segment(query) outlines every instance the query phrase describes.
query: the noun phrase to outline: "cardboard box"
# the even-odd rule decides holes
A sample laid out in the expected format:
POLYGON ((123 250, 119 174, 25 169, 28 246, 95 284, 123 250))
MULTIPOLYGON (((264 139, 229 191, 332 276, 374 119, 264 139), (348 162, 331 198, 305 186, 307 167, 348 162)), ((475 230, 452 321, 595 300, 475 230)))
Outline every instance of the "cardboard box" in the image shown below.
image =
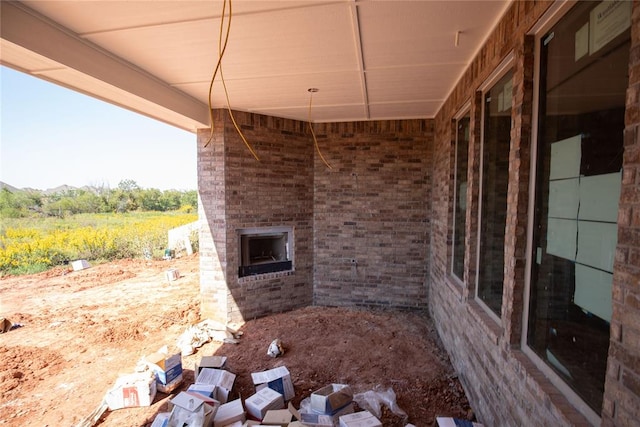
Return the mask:
POLYGON ((169 393, 175 389, 182 381, 182 365, 181 354, 178 353, 171 355, 160 351, 145 357, 146 363, 155 374, 157 383, 157 390, 164 393, 169 393))
MULTIPOLYGON (((169 420, 169 424, 173 423, 174 421, 181 421, 180 416, 181 414, 192 413, 202 410, 204 417, 203 427, 211 427, 213 424, 213 420, 220 405, 220 403, 213 399, 205 397, 197 393, 180 392, 177 396, 170 400, 168 405, 171 410, 171 414, 169 420)), ((183 425, 178 422, 176 425, 183 425)))
POLYGON ((176 269, 170 269, 165 272, 167 280, 169 281, 173 281, 178 279, 179 277, 180 279, 180 274, 178 270, 176 269))
POLYGON ((285 407, 283 395, 268 387, 265 387, 257 392, 245 400, 246 413, 258 420, 262 420, 268 410, 277 409, 284 409, 285 407))
POLYGON ((290 374, 287 368, 283 366, 265 371, 251 374, 254 385, 258 391, 264 387, 268 387, 278 392, 283 395, 285 401, 289 401, 295 397, 295 394, 290 374))
POLYGON ((225 356, 202 356, 200 360, 195 363, 194 372, 194 377, 197 378, 202 368, 206 368, 223 369, 226 363, 227 357, 225 356))
POLYGON ((353 399, 353 394, 352 390, 348 385, 340 384, 331 384, 320 389, 312 393, 310 397, 312 411, 322 414, 332 415, 338 412, 347 405, 351 403, 353 399))
POLYGON ((114 386, 106 393, 106 401, 110 411, 128 407, 150 406, 154 399, 156 394, 156 382, 155 377, 152 373, 148 372, 136 373, 122 376, 117 379, 114 386))
POLYGON ((236 375, 228 371, 219 369, 209 368, 201 368, 199 374, 196 379, 196 384, 207 384, 216 386, 213 397, 222 403, 227 403, 230 392, 232 391, 236 375))
POLYGON ((307 426, 319 427, 332 426, 337 426, 339 423, 339 418, 344 415, 350 414, 354 412, 354 407, 353 402, 351 402, 333 414, 320 414, 313 411, 308 413, 304 413, 300 414, 299 419, 307 426))
POLYGON ((90 267, 89 263, 85 260, 75 260, 77 261, 72 261, 72 267, 74 271, 77 271, 85 269, 90 267))
POLYGON ((220 405, 214 418, 214 427, 224 427, 238 421, 242 422, 246 422, 246 416, 244 408, 240 399, 234 400, 220 405))
POLYGON ((436 420, 439 427, 483 427, 483 424, 455 418, 449 417, 436 417, 436 420))
POLYGON ((341 416, 339 417, 340 427, 382 427, 381 423, 374 415, 367 411, 361 411, 363 412, 358 412, 341 416))
POLYGON ((206 397, 215 399, 215 394, 216 386, 209 384, 193 384, 188 387, 187 391, 201 394, 206 397))
POLYGON ((262 420, 262 424, 274 425, 282 427, 287 427, 292 420, 293 414, 287 409, 280 409, 276 410, 268 410, 262 420))
POLYGON ((301 423, 305 426, 312 427, 334 427, 333 417, 329 415, 318 414, 314 413, 300 413, 300 419, 301 423))
POLYGON ((171 414, 170 412, 163 412, 157 414, 153 422, 150 427, 168 427, 169 419, 169 418, 171 414))

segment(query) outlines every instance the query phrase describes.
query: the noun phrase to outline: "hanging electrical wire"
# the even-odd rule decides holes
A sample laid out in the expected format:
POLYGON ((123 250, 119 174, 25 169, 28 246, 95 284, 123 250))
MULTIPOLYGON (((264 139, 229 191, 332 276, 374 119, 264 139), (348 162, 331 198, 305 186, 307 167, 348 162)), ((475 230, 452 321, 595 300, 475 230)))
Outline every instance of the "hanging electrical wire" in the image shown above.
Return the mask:
MULTIPOLYGON (((218 59, 211 78, 210 83, 208 94, 208 106, 211 128, 210 135, 204 146, 207 147, 213 138, 214 132, 214 119, 211 96, 212 98, 212 91, 215 79, 216 76, 221 65, 223 56, 226 49, 227 44, 230 31, 230 27, 228 24, 224 44, 221 50, 219 47, 218 59)), ((224 0, 223 3, 222 11, 219 34, 219 46, 222 38, 226 13, 226 8, 227 0, 224 0)))
POLYGON ((208 102, 211 125, 211 132, 209 138, 205 144, 206 148, 213 138, 214 132, 214 119, 211 98, 213 85, 218 72, 219 70, 227 102, 227 107, 233 124, 245 145, 256 160, 260 160, 258 156, 245 137, 237 123, 233 114, 226 84, 223 73, 222 61, 228 42, 230 32, 232 15, 233 15, 232 6, 232 0, 224 0, 223 4, 219 35, 218 54, 218 60, 211 80, 209 89, 208 102), (229 7, 229 13, 224 43, 222 42, 226 7, 228 1, 229 7))
POLYGON ((313 94, 320 90, 316 88, 311 88, 307 90, 310 92, 310 96, 308 116, 308 122, 311 133, 313 137, 315 147, 321 159, 327 167, 328 169, 332 169, 331 165, 325 159, 320 150, 316 136, 313 127, 311 119, 312 104, 313 94))
MULTIPOLYGON (((229 113, 231 119, 234 126, 244 143, 247 148, 256 160, 260 161, 258 156, 243 134, 235 119, 231 106, 230 100, 226 84, 223 73, 223 68, 221 63, 220 68, 220 74, 227 102, 227 106, 229 113)), ((229 1, 229 16, 228 29, 229 31, 231 25, 232 9, 231 0, 227 0, 229 1)), ((219 51, 221 55, 222 53, 221 38, 219 41, 219 51)), ((226 39, 225 41, 225 48, 226 46, 226 39)), ((228 31, 227 35, 228 38, 228 31)))

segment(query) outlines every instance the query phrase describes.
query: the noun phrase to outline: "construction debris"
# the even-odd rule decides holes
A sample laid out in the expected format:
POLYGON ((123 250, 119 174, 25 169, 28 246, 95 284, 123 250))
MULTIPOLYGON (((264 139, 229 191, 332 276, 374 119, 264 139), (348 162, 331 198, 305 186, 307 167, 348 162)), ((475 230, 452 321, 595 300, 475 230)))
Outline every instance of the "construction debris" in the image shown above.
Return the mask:
MULTIPOLYGON (((381 427, 378 413, 381 404, 388 406, 395 413, 407 415, 395 404, 395 394, 392 389, 371 391, 355 395, 348 384, 329 384, 315 391, 301 401, 299 410, 292 406, 291 401, 296 395, 289 370, 284 366, 250 374, 255 387, 255 393, 245 399, 228 400, 233 392, 236 375, 224 368, 227 358, 223 356, 203 356, 195 365, 195 383, 188 386, 187 391, 181 391, 168 402, 169 412, 158 412, 152 426, 157 427, 187 426, 192 427, 246 427, 254 425, 267 425, 285 427, 354 427, 364 426, 381 427), (362 408, 368 408, 363 411, 356 411, 354 404, 355 399, 362 408)), ((181 353, 172 354, 165 346, 158 351, 141 359, 135 368, 137 372, 119 377, 115 384, 107 393, 103 401, 90 416, 83 420, 78 426, 87 427, 94 425, 107 408, 111 411, 131 407, 152 405, 157 391, 171 393, 182 381, 181 353)), ((206 330, 208 323, 203 323, 200 330, 206 330)))
POLYGON ((165 393, 169 393, 176 389, 181 383, 183 378, 182 373, 182 361, 180 353, 170 354, 168 348, 165 346, 156 352, 143 358, 138 365, 138 371, 143 371, 145 367, 151 370, 156 375, 156 384, 157 390, 165 393))
POLYGON ((454 418, 450 417, 437 417, 436 419, 438 427, 483 427, 483 424, 461 419, 454 418))
POLYGON ((166 277, 168 281, 172 281, 176 280, 180 278, 180 275, 179 270, 175 269, 170 269, 165 272, 166 277))
POLYGON ((351 404, 353 400, 353 393, 350 387, 344 384, 331 384, 312 393, 310 397, 311 408, 313 412, 325 414, 333 415, 339 412, 347 406, 351 404))
MULTIPOLYGON (((356 411, 354 405, 354 395, 350 386, 346 384, 330 384, 319 389, 303 400, 298 410, 289 402, 296 396, 289 370, 284 366, 251 374, 255 387, 255 393, 245 399, 240 398, 227 401, 233 390, 236 375, 224 369, 204 367, 209 364, 224 366, 227 358, 216 356, 203 356, 196 366, 199 373, 194 384, 170 401, 171 414, 159 413, 152 426, 167 427, 188 425, 190 427, 246 427, 256 425, 265 425, 285 427, 331 427, 382 426, 378 416, 367 410, 356 411)), ((392 389, 381 391, 373 391, 365 396, 380 404, 390 405, 393 412, 404 413, 395 403, 395 395, 392 389)))
POLYGON ((242 334, 237 332, 231 328, 214 321, 208 319, 196 324, 188 327, 177 340, 177 347, 180 349, 183 356, 191 355, 196 349, 209 342, 213 341, 236 344, 239 344, 239 339, 242 334))
POLYGON ((380 420, 368 411, 364 411, 360 412, 354 413, 340 417, 339 421, 340 423, 340 427, 361 427, 365 426, 370 427, 382 427, 380 420))
POLYGON ((8 318, 0 317, 0 333, 5 333, 22 326, 22 324, 16 323, 11 322, 8 318))
POLYGON ((382 389, 384 388, 378 386, 373 390, 368 391, 354 395, 354 400, 360 407, 373 413, 376 417, 380 418, 382 415, 382 407, 383 405, 387 407, 395 414, 401 417, 406 421, 408 417, 405 411, 398 406, 396 402, 396 395, 392 388, 382 389))
POLYGON ((156 395, 156 377, 151 371, 147 371, 120 376, 117 380, 113 388, 108 391, 105 398, 108 407, 111 411, 124 408, 131 407, 150 406, 156 395))
POLYGON ((197 394, 185 392, 180 392, 177 396, 170 400, 169 405, 171 412, 167 424, 171 427, 181 427, 185 426, 194 427, 208 427, 212 426, 215 415, 220 405, 220 403, 214 399, 197 394))
POLYGON ((281 341, 280 339, 276 339, 271 342, 271 343, 267 351, 267 355, 273 358, 280 356, 283 356, 285 351, 281 341))
POLYGON ((86 260, 82 259, 80 260, 76 260, 71 262, 72 267, 73 271, 77 271, 85 269, 90 267, 90 265, 86 260))

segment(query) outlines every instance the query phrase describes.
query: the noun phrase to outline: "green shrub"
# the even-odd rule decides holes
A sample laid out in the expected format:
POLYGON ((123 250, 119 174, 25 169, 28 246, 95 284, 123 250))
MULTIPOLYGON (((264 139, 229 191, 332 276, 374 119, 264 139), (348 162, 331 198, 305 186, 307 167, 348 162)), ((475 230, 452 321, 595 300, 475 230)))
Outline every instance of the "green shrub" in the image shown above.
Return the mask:
POLYGON ((18 274, 37 271, 78 259, 95 260, 111 260, 127 258, 158 257, 167 245, 167 233, 169 229, 195 221, 198 216, 191 214, 167 213, 131 213, 129 214, 87 214, 75 215, 68 218, 49 218, 39 221, 14 219, 0 229, 0 272, 18 274))

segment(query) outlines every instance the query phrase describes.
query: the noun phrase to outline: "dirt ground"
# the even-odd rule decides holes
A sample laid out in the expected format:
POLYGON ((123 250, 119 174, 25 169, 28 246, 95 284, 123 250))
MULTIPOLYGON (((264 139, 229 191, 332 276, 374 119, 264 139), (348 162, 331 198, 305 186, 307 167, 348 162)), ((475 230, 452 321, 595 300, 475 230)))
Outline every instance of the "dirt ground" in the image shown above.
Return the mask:
MULTIPOLYGON (((64 267, 36 275, 0 278, 0 315, 21 326, 0 335, 0 426, 74 426, 93 411, 120 374, 131 373, 140 359, 166 345, 172 348, 187 327, 199 321, 199 268, 197 255, 166 261, 126 260, 94 266, 76 272, 64 267), (181 274, 177 280, 169 281, 164 273, 174 267, 181 274)), ((123 409, 105 412, 96 426, 149 426, 157 413, 167 411, 167 401, 193 382, 193 365, 204 355, 223 355, 228 357, 227 368, 237 375, 232 397, 249 397, 255 390, 249 373, 284 365, 290 371, 296 393, 293 403, 296 407, 315 390, 332 383, 350 384, 355 394, 371 390, 394 390, 397 404, 408 416, 403 418, 383 406, 382 419, 384 426, 401 426, 408 422, 421 426, 435 426, 435 416, 451 416, 468 419, 474 415, 430 321, 425 314, 333 308, 309 307, 249 321, 242 326, 239 344, 209 342, 183 358, 183 384, 171 394, 158 393, 151 407, 123 409), (282 341, 286 351, 282 357, 272 358, 267 355, 269 345, 276 337, 282 341)))

